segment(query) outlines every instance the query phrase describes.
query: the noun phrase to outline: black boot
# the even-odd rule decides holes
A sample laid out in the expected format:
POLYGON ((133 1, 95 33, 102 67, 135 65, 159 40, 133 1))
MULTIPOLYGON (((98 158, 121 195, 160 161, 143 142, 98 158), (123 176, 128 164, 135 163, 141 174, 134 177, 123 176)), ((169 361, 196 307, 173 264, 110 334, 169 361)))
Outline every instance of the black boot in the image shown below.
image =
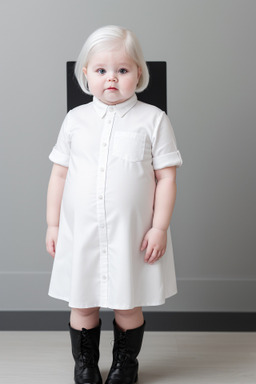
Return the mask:
POLYGON ((69 324, 70 333, 72 348, 72 352, 75 362, 74 379, 76 384, 102 384, 102 378, 99 369, 98 365, 99 357, 99 347, 101 324, 101 319, 98 327, 88 330, 84 328, 81 331, 73 329, 69 324))
POLYGON ((143 325, 135 329, 128 330, 124 332, 120 330, 114 319, 114 335, 113 358, 113 362, 105 384, 133 384, 137 382, 138 376, 138 362, 137 357, 140 351, 142 343, 145 325, 145 320, 143 325))

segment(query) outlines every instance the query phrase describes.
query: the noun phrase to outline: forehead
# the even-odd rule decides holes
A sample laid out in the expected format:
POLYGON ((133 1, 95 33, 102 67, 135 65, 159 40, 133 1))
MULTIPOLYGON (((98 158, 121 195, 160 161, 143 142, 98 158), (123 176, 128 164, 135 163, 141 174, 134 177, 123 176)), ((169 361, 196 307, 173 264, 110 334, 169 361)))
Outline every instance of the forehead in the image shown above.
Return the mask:
POLYGON ((106 47, 102 47, 102 49, 94 50, 96 51, 92 52, 90 56, 88 61, 88 65, 102 64, 117 63, 123 63, 132 64, 135 62, 132 58, 127 52, 124 47, 125 46, 115 46, 109 49, 106 49, 106 47))

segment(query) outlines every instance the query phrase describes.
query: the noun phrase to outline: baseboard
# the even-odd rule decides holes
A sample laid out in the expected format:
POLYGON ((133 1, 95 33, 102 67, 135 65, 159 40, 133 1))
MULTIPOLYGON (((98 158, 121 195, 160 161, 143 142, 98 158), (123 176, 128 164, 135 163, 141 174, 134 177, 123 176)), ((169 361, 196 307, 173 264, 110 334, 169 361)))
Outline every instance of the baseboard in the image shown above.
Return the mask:
MULTIPOLYGON (((242 313, 234 312, 144 312, 144 316, 147 324, 146 331, 158 331, 203 332, 256 332, 256 312, 246 312, 242 313)), ((64 331, 68 329, 69 315, 69 311, 2 311, 0 314, 0 331, 64 331)), ((113 312, 101 311, 102 327, 103 330, 112 330, 113 312)))

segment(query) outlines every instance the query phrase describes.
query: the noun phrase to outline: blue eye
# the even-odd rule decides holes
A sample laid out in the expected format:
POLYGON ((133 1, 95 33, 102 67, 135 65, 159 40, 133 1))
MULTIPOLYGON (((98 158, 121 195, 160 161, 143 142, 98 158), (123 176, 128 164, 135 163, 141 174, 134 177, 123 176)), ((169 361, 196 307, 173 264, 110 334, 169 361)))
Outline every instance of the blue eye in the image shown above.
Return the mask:
POLYGON ((122 68, 118 71, 122 74, 126 74, 128 71, 124 68, 122 68))
POLYGON ((102 68, 99 68, 97 71, 98 73, 102 75, 106 73, 106 70, 102 68))

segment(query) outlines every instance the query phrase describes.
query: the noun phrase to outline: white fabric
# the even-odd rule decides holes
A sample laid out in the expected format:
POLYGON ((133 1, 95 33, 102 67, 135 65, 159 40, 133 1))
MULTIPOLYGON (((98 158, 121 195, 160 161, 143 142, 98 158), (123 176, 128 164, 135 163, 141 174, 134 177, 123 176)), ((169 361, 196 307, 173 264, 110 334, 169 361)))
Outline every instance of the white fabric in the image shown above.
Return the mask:
POLYGON ((117 309, 128 309, 138 306, 160 305, 169 297, 177 293, 171 236, 169 229, 166 254, 152 266, 144 262, 145 249, 142 253, 140 248, 144 235, 152 226, 154 196, 156 185, 154 170, 170 166, 180 166, 182 162, 181 155, 177 149, 174 133, 169 120, 165 113, 156 107, 138 101, 135 94, 131 99, 114 106, 109 106, 94 98, 92 102, 75 108, 68 113, 61 128, 57 142, 48 158, 55 163, 68 167, 61 208, 59 233, 49 291, 50 296, 67 301, 70 307, 83 308, 99 306, 117 309))

